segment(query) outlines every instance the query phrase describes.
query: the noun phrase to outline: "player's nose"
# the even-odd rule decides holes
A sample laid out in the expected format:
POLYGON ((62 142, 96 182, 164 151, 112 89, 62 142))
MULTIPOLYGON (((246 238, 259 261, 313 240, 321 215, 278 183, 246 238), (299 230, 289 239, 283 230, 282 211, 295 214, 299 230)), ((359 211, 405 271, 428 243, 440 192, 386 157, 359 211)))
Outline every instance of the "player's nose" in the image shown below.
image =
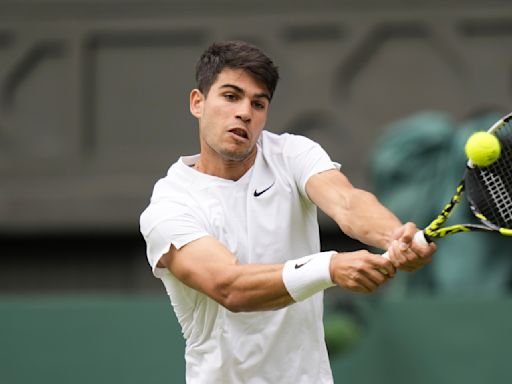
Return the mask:
POLYGON ((246 123, 251 121, 252 115, 252 106, 250 100, 243 100, 242 102, 238 104, 238 108, 237 110, 236 117, 242 120, 242 121, 246 123))

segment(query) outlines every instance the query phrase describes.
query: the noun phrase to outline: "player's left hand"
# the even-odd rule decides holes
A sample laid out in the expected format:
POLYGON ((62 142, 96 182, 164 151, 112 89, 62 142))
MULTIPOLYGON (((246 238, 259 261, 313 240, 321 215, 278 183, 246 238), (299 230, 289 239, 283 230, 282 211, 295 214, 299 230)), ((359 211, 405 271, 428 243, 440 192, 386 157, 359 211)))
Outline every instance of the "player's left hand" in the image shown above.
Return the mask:
POLYGON ((432 256, 436 250, 436 246, 433 242, 427 245, 414 243, 413 238, 417 231, 419 230, 414 223, 409 222, 396 230, 393 234, 393 239, 388 250, 390 260, 396 268, 402 271, 412 272, 417 270, 428 264, 432 261, 432 256))

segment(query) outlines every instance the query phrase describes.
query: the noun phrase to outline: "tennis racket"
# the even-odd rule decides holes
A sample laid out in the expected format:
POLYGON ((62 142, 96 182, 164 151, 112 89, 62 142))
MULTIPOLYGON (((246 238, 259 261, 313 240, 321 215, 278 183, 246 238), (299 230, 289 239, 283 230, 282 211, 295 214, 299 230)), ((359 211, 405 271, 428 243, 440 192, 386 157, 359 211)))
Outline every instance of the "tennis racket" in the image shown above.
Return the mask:
MULTIPOLYGON (((477 231, 484 232, 493 232, 512 237, 512 112, 499 120, 486 131, 496 136, 501 143, 501 154, 497 161, 486 167, 478 167, 468 160, 463 178, 459 183, 452 198, 437 217, 424 229, 416 233, 413 240, 419 244, 426 244, 456 233, 477 231), (451 214, 453 210, 460 202, 464 191, 472 213, 482 224, 458 224, 447 226, 443 226, 451 214)), ((389 259, 387 252, 382 255, 389 259)))

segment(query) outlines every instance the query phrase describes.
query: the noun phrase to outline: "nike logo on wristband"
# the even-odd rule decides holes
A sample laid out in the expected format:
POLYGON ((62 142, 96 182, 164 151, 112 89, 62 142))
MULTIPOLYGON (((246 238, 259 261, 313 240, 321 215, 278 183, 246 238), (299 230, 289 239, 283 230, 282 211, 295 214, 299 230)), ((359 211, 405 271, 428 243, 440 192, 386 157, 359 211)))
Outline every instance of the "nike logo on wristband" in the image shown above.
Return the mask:
POLYGON ((295 264, 295 269, 299 269, 300 268, 311 261, 313 259, 310 259, 304 262, 299 264, 295 264))
POLYGON ((257 197, 261 195, 270 189, 275 183, 275 180, 270 186, 265 189, 261 191, 259 191, 255 190, 254 193, 254 197, 257 197))

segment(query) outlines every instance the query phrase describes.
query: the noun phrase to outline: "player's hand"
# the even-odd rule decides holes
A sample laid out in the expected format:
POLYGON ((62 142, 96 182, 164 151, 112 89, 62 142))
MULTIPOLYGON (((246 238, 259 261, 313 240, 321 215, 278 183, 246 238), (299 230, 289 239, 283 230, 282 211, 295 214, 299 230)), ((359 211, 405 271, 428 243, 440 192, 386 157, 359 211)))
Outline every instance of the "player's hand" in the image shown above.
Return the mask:
POLYGON ((418 229, 414 223, 407 223, 394 232, 392 242, 388 250, 389 259, 393 263, 394 267, 402 271, 412 272, 417 270, 428 264, 432 261, 432 256, 436 250, 436 246, 433 242, 427 245, 414 243, 413 239, 418 229))
POLYGON ((332 256, 330 266, 331 277, 333 282, 339 286, 355 292, 368 293, 375 291, 379 286, 383 284, 395 275, 396 270, 391 262, 379 255, 373 254, 363 250, 343 253, 338 253, 332 256))

